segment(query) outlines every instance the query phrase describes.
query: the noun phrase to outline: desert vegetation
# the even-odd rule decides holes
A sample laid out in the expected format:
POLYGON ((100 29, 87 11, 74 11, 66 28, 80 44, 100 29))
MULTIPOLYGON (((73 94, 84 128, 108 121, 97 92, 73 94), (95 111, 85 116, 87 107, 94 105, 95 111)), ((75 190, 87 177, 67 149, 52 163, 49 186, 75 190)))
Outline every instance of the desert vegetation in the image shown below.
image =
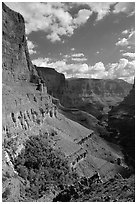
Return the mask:
POLYGON ((25 149, 22 150, 20 155, 15 159, 14 164, 15 168, 17 171, 20 177, 22 177, 28 184, 25 190, 26 192, 27 197, 31 197, 32 198, 37 199, 41 197, 46 193, 44 192, 50 191, 51 187, 55 190, 60 190, 65 186, 72 183, 76 180, 77 176, 75 172, 70 171, 68 163, 63 154, 59 150, 55 149, 50 145, 50 141, 47 137, 47 134, 43 135, 37 136, 31 136, 29 140, 28 139, 25 145, 25 149))

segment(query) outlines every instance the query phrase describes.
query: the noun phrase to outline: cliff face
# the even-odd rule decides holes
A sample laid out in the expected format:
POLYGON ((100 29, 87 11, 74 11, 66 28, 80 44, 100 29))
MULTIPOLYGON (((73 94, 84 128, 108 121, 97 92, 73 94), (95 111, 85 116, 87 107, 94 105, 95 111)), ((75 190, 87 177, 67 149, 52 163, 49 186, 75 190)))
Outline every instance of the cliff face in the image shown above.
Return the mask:
POLYGON ((114 105, 121 100, 126 96, 131 88, 131 85, 127 83, 122 80, 113 80, 93 79, 69 79, 68 82, 67 90, 64 94, 64 100, 63 102, 68 106, 67 102, 68 100, 65 101, 65 96, 67 99, 70 95, 70 98, 72 98, 72 100, 71 104, 76 105, 80 106, 80 104, 82 101, 87 103, 89 102, 99 104, 101 105, 101 103, 108 106, 114 105))
POLYGON ((2 45, 2 60, 3 78, 3 82, 16 81, 24 80, 29 81, 34 74, 37 75, 35 70, 31 62, 29 55, 28 50, 25 33, 25 26, 23 17, 18 13, 14 12, 10 9, 3 3, 2 6, 2 14, 3 18, 2 25, 2 40, 3 38, 2 45))
POLYGON ((53 97, 61 98, 61 97, 63 93, 63 91, 65 87, 65 77, 62 73, 58 73, 55 69, 46 67, 36 67, 36 69, 39 75, 43 80, 45 83, 47 87, 49 95, 50 94, 55 96, 53 97))
POLYGON ((111 108, 113 109, 109 112, 108 125, 112 132, 118 133, 116 134, 115 134, 111 137, 115 137, 115 140, 123 147, 123 151, 125 155, 127 162, 128 163, 134 166, 135 165, 134 161, 135 157, 135 85, 134 83, 133 87, 130 92, 118 106, 111 108))

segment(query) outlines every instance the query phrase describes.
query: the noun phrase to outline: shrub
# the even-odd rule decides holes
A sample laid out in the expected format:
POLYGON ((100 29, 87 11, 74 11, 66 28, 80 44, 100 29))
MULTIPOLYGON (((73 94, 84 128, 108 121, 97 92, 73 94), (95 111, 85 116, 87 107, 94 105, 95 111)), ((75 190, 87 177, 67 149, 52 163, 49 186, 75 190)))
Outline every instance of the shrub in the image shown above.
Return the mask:
POLYGON ((29 140, 26 143, 25 148, 17 158, 15 161, 15 165, 16 169, 21 177, 28 180, 30 183, 30 188, 26 193, 29 197, 31 194, 31 197, 36 199, 42 196, 46 191, 50 189, 51 184, 57 187, 61 184, 63 185, 67 185, 77 179, 76 177, 77 177, 75 173, 72 174, 69 169, 69 166, 64 154, 58 150, 51 147, 49 143, 49 139, 43 135, 39 136, 31 136, 29 140))

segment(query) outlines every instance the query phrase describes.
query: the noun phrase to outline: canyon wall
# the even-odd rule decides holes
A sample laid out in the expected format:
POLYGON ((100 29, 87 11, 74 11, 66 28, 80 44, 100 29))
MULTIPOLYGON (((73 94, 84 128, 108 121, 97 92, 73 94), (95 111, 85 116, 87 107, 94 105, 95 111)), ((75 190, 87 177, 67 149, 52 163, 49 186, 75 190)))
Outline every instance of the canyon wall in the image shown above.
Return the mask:
POLYGON ((48 93, 60 99, 62 97, 63 91, 65 87, 65 77, 62 73, 58 73, 55 69, 46 67, 36 67, 36 69, 39 75, 45 83, 47 87, 48 91, 48 93))
POLYGON ((32 64, 29 55, 26 38, 25 31, 25 26, 23 17, 18 13, 14 12, 10 9, 3 3, 2 6, 3 9, 2 12, 3 19, 2 24, 2 65, 3 72, 2 73, 2 78, 3 82, 19 81, 21 80, 30 81, 32 77, 33 76, 37 76, 37 73, 32 64))
POLYGON ((93 79, 86 79, 82 78, 78 79, 74 78, 70 79, 65 79, 65 77, 63 74, 59 73, 54 69, 52 68, 40 67, 36 67, 37 70, 40 76, 46 84, 49 93, 60 100, 60 103, 64 106, 70 108, 77 108, 83 111, 85 111, 98 118, 101 118, 103 114, 105 114, 110 110, 112 106, 115 106, 124 99, 124 98, 129 92, 132 87, 132 85, 122 80, 118 79, 113 80, 93 79))
POLYGON ((116 142, 120 144, 123 148, 123 150, 127 163, 131 165, 135 166, 135 82, 130 92, 118 106, 112 108, 108 115, 108 126, 112 132, 112 138, 115 138, 116 142))

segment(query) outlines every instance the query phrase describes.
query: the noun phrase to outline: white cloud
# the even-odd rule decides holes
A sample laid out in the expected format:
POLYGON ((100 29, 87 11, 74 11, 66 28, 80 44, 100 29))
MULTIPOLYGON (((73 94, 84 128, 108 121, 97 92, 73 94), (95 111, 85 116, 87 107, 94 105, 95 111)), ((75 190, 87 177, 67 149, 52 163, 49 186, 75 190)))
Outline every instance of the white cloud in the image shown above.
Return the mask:
MULTIPOLYGON (((115 3, 113 2, 93 2, 86 2, 88 3, 83 2, 77 3, 78 2, 66 4, 68 3, 54 2, 43 3, 37 2, 6 2, 7 5, 12 9, 20 13, 24 16, 25 20, 26 28, 26 33, 29 34, 33 31, 40 31, 40 30, 45 32, 47 37, 51 42, 62 41, 62 36, 69 36, 73 35, 75 29, 87 22, 90 16, 91 17, 93 12, 97 13, 97 16, 96 21, 98 21, 102 19, 106 16, 111 13, 110 8, 110 6, 115 3), (73 17, 69 11, 69 9, 75 6, 77 7, 82 4, 87 4, 89 7, 89 9, 84 9, 78 10, 77 14, 73 17)), ((133 13, 134 8, 134 4, 127 3, 123 4, 119 3, 115 6, 114 13, 125 12, 131 15, 130 11, 132 11, 133 13), (122 6, 120 5, 124 5, 124 9, 122 6)))
POLYGON ((130 46, 134 46, 135 44, 135 32, 133 29, 129 31, 129 34, 127 38, 124 38, 120 39, 117 43, 116 41, 116 46, 128 46, 126 45, 130 46))
POLYGON ((37 51, 33 49, 37 46, 32 42, 33 41, 27 40, 28 49, 30 54, 35 54, 36 52, 37 51))
POLYGON ((129 15, 133 15, 135 12, 135 3, 133 2, 120 2, 116 4, 115 7, 115 8, 113 12, 117 14, 118 13, 122 12, 128 14, 129 15))
POLYGON ((135 62, 134 60, 130 61, 127 59, 123 58, 118 61, 120 62, 108 64, 106 68, 102 62, 97 62, 95 65, 91 66, 85 63, 71 64, 68 64, 65 60, 52 62, 52 60, 48 58, 39 58, 32 61, 33 63, 34 64, 38 66, 49 67, 55 68, 58 72, 64 73, 67 78, 70 77, 90 78, 103 79, 113 79, 117 78, 122 79, 129 82, 129 83, 133 83, 135 72, 135 62))
MULTIPOLYGON (((114 5, 114 2, 86 2, 88 3, 83 2, 83 4, 87 4, 90 8, 92 12, 96 12, 97 14, 96 22, 97 21, 102 20, 103 18, 109 14, 110 14, 110 7, 113 3, 114 5)), ((82 2, 78 3, 81 4, 81 3, 82 2)))
POLYGON ((124 38, 120 40, 116 43, 116 46, 124 46, 128 45, 128 40, 125 38, 124 38))
POLYGON ((76 48, 71 48, 71 51, 74 51, 75 49, 76 48))
POLYGON ((72 62, 73 61, 81 62, 79 61, 83 62, 81 61, 87 61, 87 58, 71 58, 72 62))
POLYGON ((121 33, 124 34, 128 34, 129 31, 127 30, 125 30, 121 33))
POLYGON ((49 65, 48 64, 50 60, 50 58, 40 58, 32 60, 32 63, 37 66, 45 67, 49 65))
POLYGON ((81 9, 83 10, 79 10, 79 11, 76 18, 74 20, 74 24, 79 25, 86 23, 92 13, 92 11, 85 9, 81 9))
POLYGON ((130 83, 132 82, 132 84, 134 79, 135 73, 135 63, 134 59, 133 61, 128 61, 127 59, 123 58, 121 59, 120 59, 118 63, 114 63, 109 65, 108 74, 108 76, 106 77, 113 79, 117 78, 125 80, 130 83))
POLYGON ((56 3, 48 3, 30 2, 32 3, 26 2, 6 2, 7 5, 14 10, 21 13, 24 17, 25 19, 26 29, 26 33, 29 34, 33 31, 37 31, 41 30, 47 33, 47 38, 51 40, 53 42, 62 40, 59 38, 63 35, 67 35, 69 36, 73 34, 73 30, 74 30, 72 23, 72 17, 69 12, 66 11, 66 7, 62 5, 64 5, 64 3, 59 3, 59 5, 56 3))
POLYGON ((131 53, 127 52, 128 53, 123 53, 123 56, 131 58, 131 59, 135 59, 135 53, 131 53))
POLYGON ((96 63, 93 67, 92 65, 92 70, 97 71, 105 71, 105 68, 103 63, 101 62, 96 63))
POLYGON ((85 55, 82 53, 76 53, 71 55, 73 56, 71 57, 83 57, 85 55))

